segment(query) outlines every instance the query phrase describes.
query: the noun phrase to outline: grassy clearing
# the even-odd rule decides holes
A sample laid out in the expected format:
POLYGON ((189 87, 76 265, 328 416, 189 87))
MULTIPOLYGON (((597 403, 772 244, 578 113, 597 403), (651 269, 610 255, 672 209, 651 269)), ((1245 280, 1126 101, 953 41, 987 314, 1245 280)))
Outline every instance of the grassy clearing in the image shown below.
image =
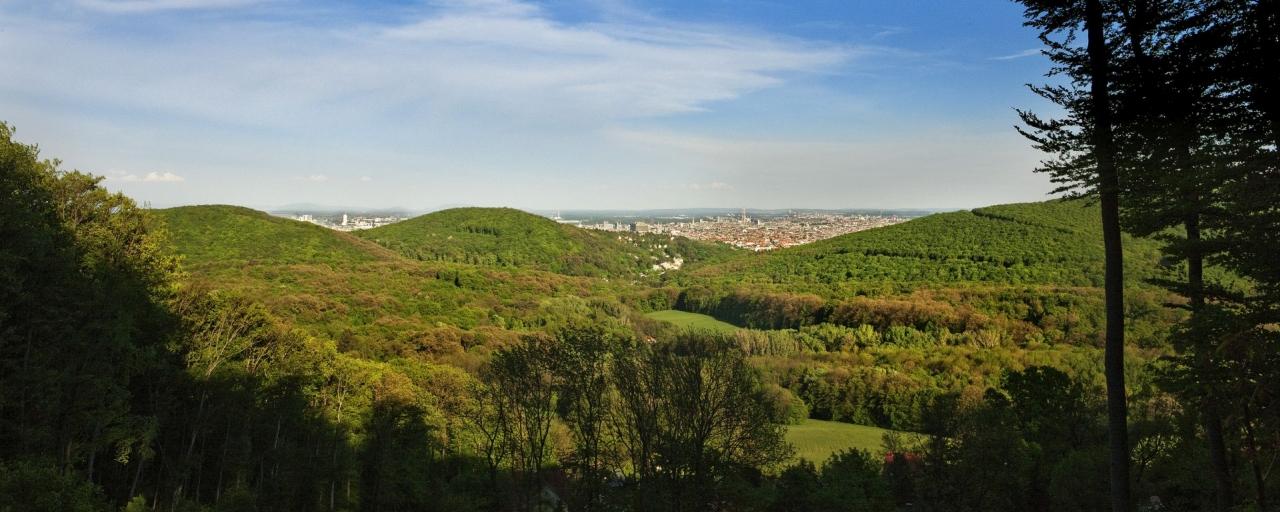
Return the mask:
POLYGON ((719 332, 733 332, 739 329, 737 326, 718 320, 713 317, 706 315, 675 310, 664 310, 647 313, 646 316, 654 319, 671 323, 681 327, 719 332))
MULTIPOLYGON (((883 453, 882 437, 888 430, 876 427, 829 421, 809 419, 800 424, 789 426, 786 435, 786 440, 795 446, 797 457, 820 465, 834 453, 845 449, 852 448, 869 451, 874 454, 883 453)), ((902 433, 907 436, 916 436, 916 434, 902 433)))

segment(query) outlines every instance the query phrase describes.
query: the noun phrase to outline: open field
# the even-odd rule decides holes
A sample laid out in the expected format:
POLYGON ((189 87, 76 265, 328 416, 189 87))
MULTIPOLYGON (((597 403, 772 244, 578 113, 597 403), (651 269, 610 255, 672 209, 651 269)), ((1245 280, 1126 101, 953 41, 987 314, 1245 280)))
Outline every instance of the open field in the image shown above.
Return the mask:
MULTIPOLYGON (((785 439, 795 447, 797 457, 820 465, 835 452, 850 448, 865 450, 875 454, 883 452, 882 439, 884 433, 892 431, 876 427, 830 421, 807 419, 801 424, 789 426, 785 439)), ((916 434, 902 433, 907 436, 916 436, 916 434)))
POLYGON ((674 310, 653 311, 645 315, 651 318, 671 323, 681 327, 720 332, 733 332, 740 328, 729 323, 721 321, 707 315, 674 310))

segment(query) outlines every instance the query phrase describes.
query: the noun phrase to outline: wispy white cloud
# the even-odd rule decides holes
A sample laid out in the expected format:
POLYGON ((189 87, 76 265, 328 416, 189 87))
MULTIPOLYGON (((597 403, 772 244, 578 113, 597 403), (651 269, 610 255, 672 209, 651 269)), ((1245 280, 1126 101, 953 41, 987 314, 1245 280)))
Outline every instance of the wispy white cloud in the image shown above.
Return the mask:
MULTIPOLYGON (((616 22, 560 23, 534 4, 513 0, 466 0, 421 7, 395 22, 353 22, 345 26, 269 23, 230 17, 166 26, 163 44, 144 36, 114 37, 89 20, 14 19, 0 35, 0 44, 11 58, 0 60, 0 76, 28 77, 2 85, 31 96, 142 112, 260 126, 303 126, 337 118, 349 120, 379 115, 414 116, 424 120, 475 110, 487 115, 595 123, 604 120, 659 116, 704 110, 715 102, 734 99, 752 91, 778 86, 795 74, 828 72, 859 55, 856 48, 814 43, 716 25, 688 24, 639 18, 616 22)), ((88 7, 117 12, 244 5, 249 0, 79 0, 88 7)))
POLYGON ((358 181, 365 182, 372 182, 373 178, 369 176, 361 176, 358 181))
POLYGON ((183 177, 170 172, 151 172, 141 175, 123 172, 114 172, 108 174, 108 179, 123 182, 141 182, 164 183, 174 183, 186 181, 183 177))
POLYGON ((1034 56, 1041 54, 1041 50, 1037 48, 1032 48, 1011 54, 993 57, 990 57, 989 60, 1011 60, 1034 56))
POLYGON ((451 60, 454 80, 465 80, 474 90, 487 91, 500 98, 512 93, 523 100, 532 91, 541 101, 572 110, 586 109, 609 116, 646 116, 703 110, 708 103, 735 98, 746 92, 780 84, 787 73, 820 71, 843 63, 855 53, 851 48, 812 45, 758 34, 739 33, 723 27, 681 24, 660 20, 629 18, 627 22, 595 23, 568 25, 554 21, 536 6, 516 1, 497 0, 480 2, 462 2, 422 20, 382 30, 381 36, 451 58, 465 55, 465 62, 451 60))
POLYGON ((88 9, 113 13, 144 13, 160 11, 179 10, 216 9, 241 7, 262 2, 262 0, 77 0, 75 4, 88 9))
POLYGON ((908 32, 907 27, 895 26, 886 26, 872 35, 872 39, 882 39, 908 32))

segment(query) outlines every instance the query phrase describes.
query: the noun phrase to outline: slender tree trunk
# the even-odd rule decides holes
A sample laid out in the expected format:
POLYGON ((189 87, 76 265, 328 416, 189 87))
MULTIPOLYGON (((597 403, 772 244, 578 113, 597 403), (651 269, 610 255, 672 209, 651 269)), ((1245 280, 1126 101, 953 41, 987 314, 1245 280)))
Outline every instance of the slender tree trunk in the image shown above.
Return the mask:
MULTIPOLYGON (((29 401, 29 391, 27 386, 17 386, 20 392, 18 423, 21 434, 21 453, 31 453, 30 440, 32 436, 29 435, 31 419, 35 416, 30 414, 27 409, 29 401)), ((29 376, 28 370, 32 348, 32 334, 28 332, 25 338, 25 344, 20 374, 24 376, 29 376)))
POLYGON ((1266 491, 1266 479, 1260 464, 1258 451, 1253 426, 1253 419, 1250 406, 1244 405, 1245 421, 1244 420, 1247 447, 1250 459, 1255 485, 1258 510, 1263 511, 1268 511, 1268 503, 1266 491))
MULTIPOLYGON (((1227 457, 1220 409, 1217 402, 1215 388, 1211 385, 1202 399, 1203 419, 1211 463, 1217 487, 1217 505, 1219 510, 1229 510, 1234 504, 1233 482, 1227 457)), ((1188 246, 1188 290, 1193 324, 1202 314, 1205 301, 1204 294, 1203 257, 1200 246, 1201 236, 1198 213, 1192 212, 1187 215, 1184 225, 1186 231, 1188 246)), ((1203 373, 1209 369, 1210 346, 1205 339, 1195 339, 1197 364, 1203 373)), ((1189 193, 1188 201, 1194 209, 1199 203, 1199 198, 1189 193)), ((1189 171, 1189 167, 1183 166, 1184 171, 1189 171)), ((1184 152, 1183 159, 1188 160, 1184 152)))
POLYGON ((208 436, 202 436, 199 443, 200 447, 199 451, 200 455, 198 464, 196 467, 196 479, 193 487, 194 491, 194 498, 198 503, 201 499, 203 483, 203 474, 205 467, 205 461, 207 457, 207 440, 208 436))
POLYGON ((1129 474, 1129 450, 1127 436, 1127 403, 1124 370, 1124 343, 1123 258, 1119 214, 1119 181, 1115 163, 1109 90, 1110 75, 1109 70, 1110 53, 1106 44, 1104 18, 1100 0, 1086 0, 1086 26, 1090 66, 1093 126, 1093 150, 1096 161, 1101 208, 1105 258, 1105 295, 1106 321, 1104 358, 1106 378, 1110 464, 1111 509, 1115 512, 1128 512, 1130 505, 1129 474))
POLYGON ((245 445, 242 449, 238 450, 244 457, 243 462, 235 467, 234 472, 234 485, 247 485, 246 480, 252 477, 247 476, 244 468, 251 468, 255 459, 263 457, 255 452, 253 427, 254 415, 252 411, 246 416, 242 432, 245 445))
POLYGON ((224 433, 224 440, 219 461, 219 466, 215 494, 215 504, 219 503, 222 492, 224 481, 224 476, 228 454, 228 450, 230 429, 230 422, 228 422, 224 433))
POLYGON ((159 506, 162 499, 164 488, 164 479, 166 476, 164 470, 164 458, 162 454, 158 459, 159 463, 157 466, 155 477, 155 485, 154 494, 155 498, 152 504, 152 510, 159 510, 159 506))
MULTIPOLYGON (((69 474, 73 469, 71 463, 73 448, 73 441, 68 437, 64 444, 63 454, 62 473, 65 474, 69 474)), ((65 428, 61 430, 65 430, 65 428)))
POLYGON ((90 449, 86 464, 86 479, 90 482, 94 482, 94 471, 96 463, 96 457, 98 441, 101 434, 101 421, 96 421, 94 425, 94 429, 90 444, 90 449))
POLYGON ((142 472, 143 466, 145 462, 144 458, 139 457, 138 462, 133 479, 131 484, 128 498, 132 499, 136 494, 142 472))
POLYGON ((193 456, 195 447, 202 421, 205 405, 208 395, 208 391, 202 391, 197 410, 196 415, 193 421, 192 432, 186 452, 186 456, 184 464, 189 466, 190 460, 193 456))
MULTIPOLYGON (((329 443, 330 449, 329 464, 326 476, 329 483, 329 511, 334 510, 336 499, 336 490, 339 478, 337 445, 336 434, 329 443)), ((321 442, 330 440, 324 434, 320 434, 315 437, 319 440, 325 437, 321 442)))
POLYGON ((1214 399, 1210 397, 1204 403, 1204 415, 1203 419, 1211 461, 1217 486, 1217 502, 1219 510, 1229 510, 1234 504, 1234 488, 1226 449, 1222 423, 1221 413, 1218 406, 1214 403, 1214 399))
MULTIPOLYGON (((1138 0, 1132 4, 1126 28, 1130 46, 1136 62, 1139 80, 1146 93, 1141 96, 1141 101, 1156 104, 1170 104, 1176 101, 1167 95, 1167 91, 1154 75, 1150 55, 1141 44, 1146 31, 1155 29, 1155 24, 1151 22, 1151 4, 1145 0, 1138 0)), ((1217 487, 1216 497, 1219 510, 1229 510, 1234 502, 1233 486, 1226 454, 1221 415, 1214 388, 1210 386, 1201 398, 1203 424, 1217 487)), ((1183 219, 1189 248, 1186 255, 1188 263, 1188 293, 1193 326, 1201 316, 1205 301, 1199 208, 1202 200, 1194 185, 1183 190, 1183 201, 1189 210, 1183 219)), ((1173 139, 1177 164, 1175 171, 1191 177, 1195 171, 1190 148, 1196 138, 1196 130, 1185 116, 1165 128, 1183 136, 1173 139)), ((1197 370, 1204 376, 1210 369, 1210 347, 1207 339, 1199 336, 1194 339, 1197 370)))

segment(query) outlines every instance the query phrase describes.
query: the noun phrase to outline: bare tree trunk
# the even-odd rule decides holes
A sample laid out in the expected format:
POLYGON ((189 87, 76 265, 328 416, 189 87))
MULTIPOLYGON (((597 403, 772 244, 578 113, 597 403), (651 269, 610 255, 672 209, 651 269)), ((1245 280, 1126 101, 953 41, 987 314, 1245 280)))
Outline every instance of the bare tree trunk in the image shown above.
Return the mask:
POLYGON ((217 482, 215 492, 215 504, 219 502, 223 490, 225 467, 228 454, 230 424, 228 421, 224 434, 224 440, 221 453, 217 478, 217 482))
POLYGON ((1100 0, 1085 0, 1085 18, 1090 66, 1093 125, 1093 150, 1096 161, 1105 255, 1105 296, 1106 318, 1104 360, 1107 392, 1108 432, 1110 452, 1110 471, 1111 505, 1113 512, 1128 512, 1130 505, 1129 472, 1129 450, 1127 436, 1127 402, 1124 371, 1124 330, 1123 257, 1119 213, 1119 182, 1115 161, 1109 91, 1110 74, 1109 69, 1110 53, 1106 43, 1104 17, 1100 0))
POLYGON ((96 463, 97 446, 98 440, 101 434, 101 421, 95 421, 93 434, 90 444, 89 443, 90 449, 87 460, 86 467, 86 478, 88 481, 93 482, 94 476, 94 471, 96 463))
POLYGON ((1244 423, 1245 427, 1247 448, 1249 454, 1255 485, 1258 510, 1263 511, 1268 510, 1268 502, 1266 492, 1266 479, 1260 464, 1258 451, 1253 426, 1253 419, 1250 407, 1246 404, 1244 407, 1245 419, 1244 423))
POLYGON ((200 452, 199 463, 196 469, 196 479, 194 487, 194 498, 196 502, 200 502, 203 483, 203 473, 205 466, 205 459, 207 456, 207 436, 202 436, 200 439, 200 452))
POLYGON ((184 463, 189 465, 190 460, 193 455, 204 411, 205 405, 208 395, 208 391, 202 391, 200 401, 199 401, 196 415, 193 421, 192 432, 186 453, 186 459, 184 463))
MULTIPOLYGON (((329 510, 331 511, 335 509, 336 496, 336 492, 338 480, 336 468, 336 450, 331 450, 332 453, 330 465, 326 474, 326 479, 328 483, 328 494, 329 510)), ((321 499, 322 501, 324 498, 322 490, 321 499)), ((318 438, 322 436, 317 436, 318 438)))
POLYGON ((183 486, 180 484, 175 488, 170 506, 170 512, 176 512, 178 502, 180 501, 180 497, 183 491, 183 486))
POLYGON ((129 497, 131 500, 136 494, 143 467, 146 459, 139 457, 138 462, 130 488, 129 497))

